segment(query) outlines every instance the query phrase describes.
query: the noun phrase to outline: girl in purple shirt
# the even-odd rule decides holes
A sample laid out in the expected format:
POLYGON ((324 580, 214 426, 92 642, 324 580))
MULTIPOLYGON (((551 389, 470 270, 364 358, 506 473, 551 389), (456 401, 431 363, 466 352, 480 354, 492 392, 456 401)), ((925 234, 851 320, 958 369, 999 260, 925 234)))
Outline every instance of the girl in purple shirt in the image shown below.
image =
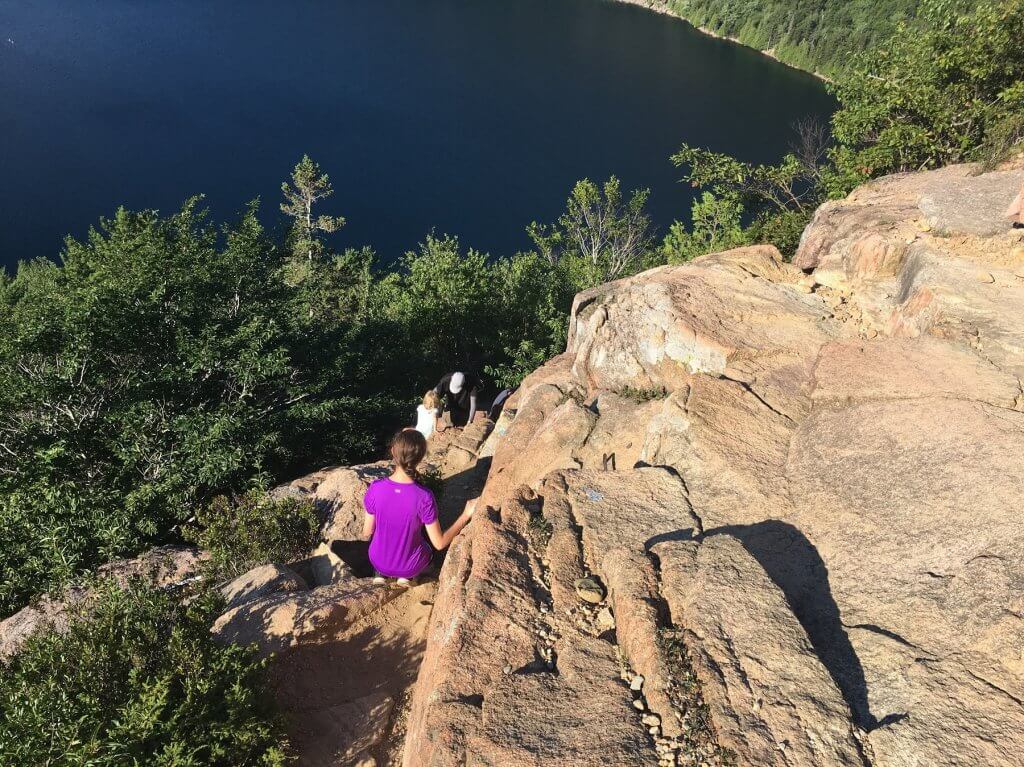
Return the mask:
POLYGON ((398 433, 391 442, 391 455, 396 467, 390 476, 376 481, 369 486, 364 497, 365 517, 363 531, 363 539, 370 539, 369 558, 378 575, 378 582, 384 577, 397 578, 399 585, 405 585, 420 574, 430 565, 433 553, 426 537, 437 551, 444 550, 465 526, 472 516, 475 501, 471 501, 457 520, 443 533, 438 519, 436 503, 432 493, 417 482, 417 467, 425 455, 427 447, 426 440, 421 433, 412 428, 398 433))

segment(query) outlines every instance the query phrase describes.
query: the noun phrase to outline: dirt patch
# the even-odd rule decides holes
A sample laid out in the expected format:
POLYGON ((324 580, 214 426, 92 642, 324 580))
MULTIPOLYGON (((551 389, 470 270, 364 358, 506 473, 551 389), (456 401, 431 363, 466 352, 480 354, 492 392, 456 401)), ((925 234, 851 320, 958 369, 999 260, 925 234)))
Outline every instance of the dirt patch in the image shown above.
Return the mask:
POLYGON ((278 702, 286 713, 291 740, 303 767, 364 767, 400 764, 407 692, 415 681, 425 645, 425 637, 436 590, 434 581, 413 587, 377 611, 343 630, 332 641, 293 649, 274 660, 272 675, 278 702))

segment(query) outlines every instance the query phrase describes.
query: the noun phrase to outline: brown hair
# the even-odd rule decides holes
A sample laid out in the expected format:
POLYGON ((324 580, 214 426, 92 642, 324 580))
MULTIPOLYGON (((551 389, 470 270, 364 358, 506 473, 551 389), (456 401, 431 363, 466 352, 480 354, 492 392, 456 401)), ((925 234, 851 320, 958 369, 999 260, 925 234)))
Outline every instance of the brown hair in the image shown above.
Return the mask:
POLYGON ((413 479, 418 479, 417 467, 424 458, 427 448, 426 440, 420 432, 410 427, 397 433, 392 440, 390 447, 391 455, 395 463, 413 479))

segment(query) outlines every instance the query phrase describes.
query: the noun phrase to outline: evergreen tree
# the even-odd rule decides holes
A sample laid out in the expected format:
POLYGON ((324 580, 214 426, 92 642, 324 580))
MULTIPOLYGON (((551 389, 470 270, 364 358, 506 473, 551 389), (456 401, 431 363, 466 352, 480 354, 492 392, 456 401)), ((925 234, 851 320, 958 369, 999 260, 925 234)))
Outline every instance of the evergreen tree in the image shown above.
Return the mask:
POLYGON ((313 215, 313 208, 317 202, 330 196, 334 191, 327 174, 308 155, 304 155, 292 172, 291 181, 282 184, 282 193, 286 200, 280 206, 283 213, 294 219, 293 232, 293 251, 298 258, 304 256, 309 263, 323 254, 324 248, 320 235, 334 233, 344 226, 346 220, 341 216, 313 215))

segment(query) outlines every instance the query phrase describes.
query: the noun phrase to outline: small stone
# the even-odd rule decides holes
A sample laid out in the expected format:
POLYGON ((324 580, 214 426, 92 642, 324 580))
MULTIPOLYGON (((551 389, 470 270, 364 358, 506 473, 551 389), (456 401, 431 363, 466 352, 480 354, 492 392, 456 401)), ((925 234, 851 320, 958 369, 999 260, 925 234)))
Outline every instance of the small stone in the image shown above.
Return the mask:
POLYGON ((638 675, 634 675, 630 681, 630 689, 635 692, 641 691, 645 680, 642 675, 636 674, 638 675))
POLYGON ((651 736, 656 736, 660 734, 660 727, 656 726, 651 726, 648 730, 649 734, 653 735, 651 736))
POLYGON ((977 276, 980 281, 984 283, 990 284, 995 282, 995 277, 991 273, 987 272, 979 272, 977 276))
POLYGON ((877 330, 873 329, 868 329, 865 336, 869 339, 875 339, 878 335, 877 330))
POLYGON ((503 669, 503 674, 508 675, 512 672, 512 666, 510 665, 505 665, 503 669))
POLYGON ((802 293, 809 294, 813 292, 813 288, 811 285, 803 284, 798 284, 796 287, 797 291, 802 293))
POLYGON ((586 576, 575 581, 574 585, 578 596, 586 602, 593 604, 600 604, 605 599, 606 593, 604 586, 595 576, 586 576))
POLYGON ((610 608, 606 607, 598 611, 596 618, 598 625, 605 629, 609 629, 615 627, 615 620, 610 608))
POLYGON ((641 711, 645 711, 645 706, 644 701, 640 699, 633 700, 633 706, 636 710, 641 711))
POLYGON ((647 726, 651 727, 660 725, 660 717, 656 714, 652 713, 648 713, 642 717, 642 723, 647 726))

